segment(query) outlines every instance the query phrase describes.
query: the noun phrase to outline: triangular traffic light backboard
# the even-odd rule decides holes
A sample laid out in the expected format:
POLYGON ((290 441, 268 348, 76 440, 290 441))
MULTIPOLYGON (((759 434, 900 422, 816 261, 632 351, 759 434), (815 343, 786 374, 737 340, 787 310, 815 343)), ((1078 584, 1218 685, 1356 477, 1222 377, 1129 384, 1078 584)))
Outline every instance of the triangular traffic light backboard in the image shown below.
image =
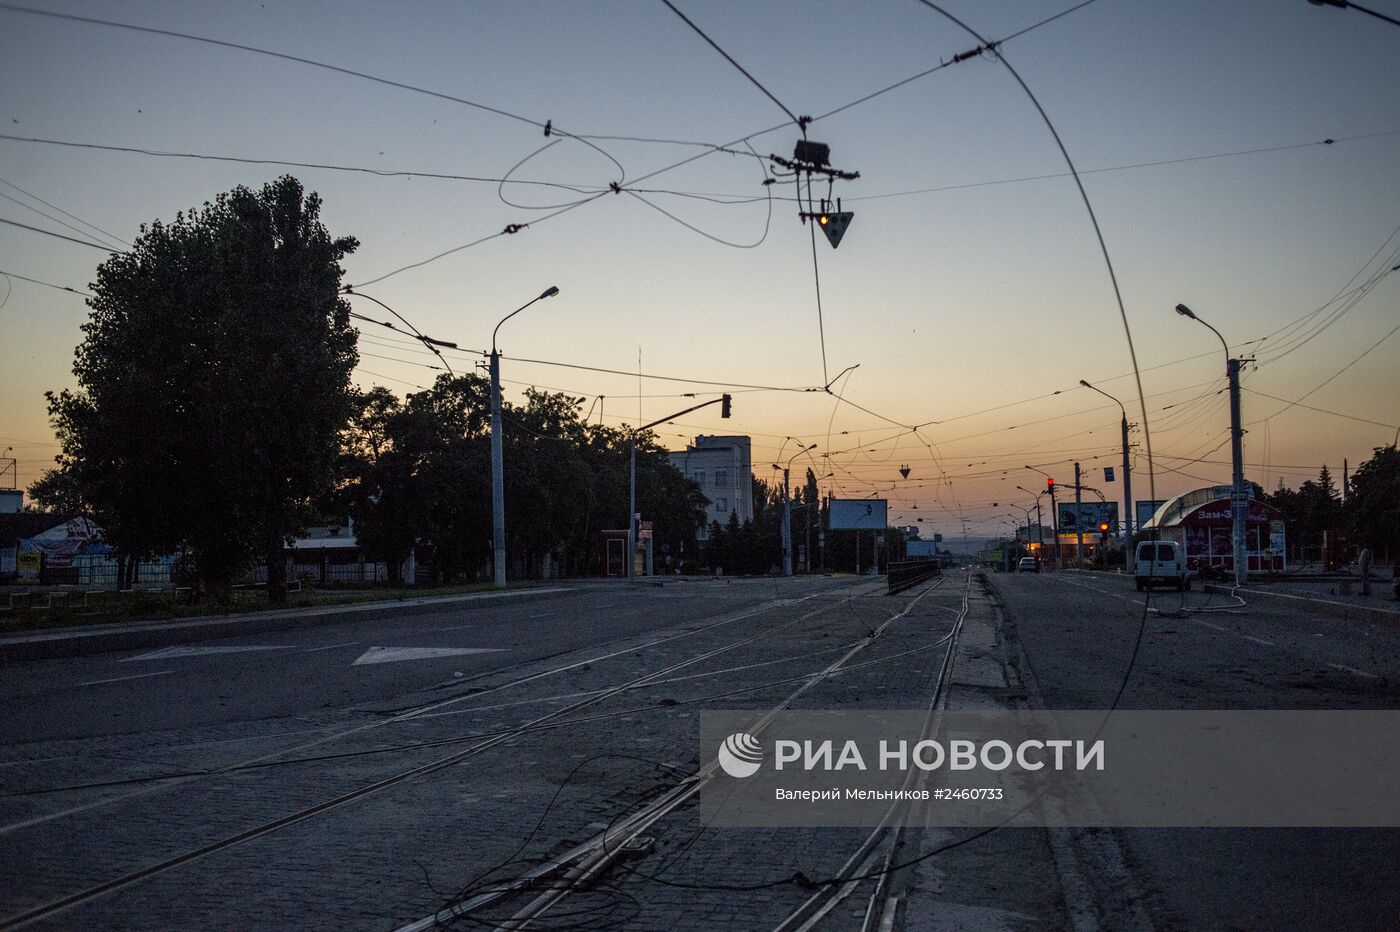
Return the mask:
POLYGON ((833 212, 820 215, 818 222, 833 248, 837 248, 847 228, 853 217, 853 212, 833 212))

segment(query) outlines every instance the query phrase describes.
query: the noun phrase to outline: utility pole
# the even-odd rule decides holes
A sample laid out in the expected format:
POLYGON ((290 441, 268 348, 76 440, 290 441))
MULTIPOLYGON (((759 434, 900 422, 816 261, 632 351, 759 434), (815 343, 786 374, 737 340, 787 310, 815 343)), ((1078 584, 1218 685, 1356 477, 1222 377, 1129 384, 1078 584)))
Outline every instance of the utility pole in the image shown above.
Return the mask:
POLYGON ((1123 518, 1123 537, 1125 549, 1129 546, 1132 538, 1133 510, 1133 502, 1131 486, 1131 468, 1129 438, 1129 426, 1125 410, 1121 422, 1123 463, 1122 467, 1124 487, 1124 498, 1125 508, 1123 518))
POLYGON ((491 458, 492 480, 493 552, 493 579, 495 587, 502 588, 506 585, 506 558, 504 520, 503 454, 499 354, 494 347, 490 355, 489 368, 491 387, 491 458))
MULTIPOLYGON (((784 493, 781 533, 781 542, 783 558, 783 576, 789 576, 793 574, 792 536, 791 531, 791 504, 789 483, 790 479, 790 467, 793 459, 816 448, 815 443, 803 448, 787 460, 783 467, 784 493)), ((784 446, 787 440, 796 438, 785 438, 784 446)), ((781 457, 782 447, 780 447, 779 457, 781 457)))
POLYGON ((1247 556, 1245 546, 1246 526, 1250 497, 1250 488, 1245 482, 1243 474, 1242 445, 1243 430, 1241 420, 1239 373, 1241 360, 1231 356, 1228 345, 1218 330, 1200 318, 1186 305, 1178 304, 1175 309, 1178 314, 1197 321, 1210 329, 1221 342, 1227 357, 1227 375, 1230 402, 1232 462, 1231 508, 1232 524, 1232 547, 1236 586, 1243 587, 1247 581, 1247 556))
POLYGON ((1118 399, 1081 378, 1081 385, 1107 397, 1118 405, 1122 413, 1121 425, 1122 443, 1122 468, 1124 487, 1124 508, 1123 525, 1125 542, 1131 540, 1134 515, 1131 487, 1131 467, 1129 437, 1129 425, 1126 413, 1126 409, 1118 399))
POLYGON ((781 543, 783 558, 783 576, 793 576, 791 534, 791 511, 789 481, 790 469, 786 466, 783 470, 784 491, 783 514, 781 532, 781 543))
POLYGON ((1081 474, 1080 463, 1074 462, 1075 489, 1076 519, 1075 524, 1077 534, 1077 568, 1081 570, 1084 568, 1083 555, 1083 519, 1080 478, 1081 474))
POLYGON ((1235 583, 1239 588, 1247 584, 1246 525, 1250 495, 1243 476, 1241 406, 1239 375, 1240 362, 1238 358, 1230 357, 1227 361, 1227 373, 1229 384, 1232 456, 1233 463, 1231 504, 1233 557, 1235 568, 1235 583))

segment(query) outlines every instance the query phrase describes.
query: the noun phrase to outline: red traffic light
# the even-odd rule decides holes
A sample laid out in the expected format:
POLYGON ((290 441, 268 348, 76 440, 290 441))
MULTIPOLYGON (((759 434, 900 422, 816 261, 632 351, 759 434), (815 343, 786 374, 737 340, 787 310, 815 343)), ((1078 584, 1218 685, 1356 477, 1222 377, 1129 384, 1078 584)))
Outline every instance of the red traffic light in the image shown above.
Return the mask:
POLYGON ((1047 489, 1053 489, 1054 485, 1054 481, 1053 478, 1047 477, 1047 481, 1046 483, 1047 489))

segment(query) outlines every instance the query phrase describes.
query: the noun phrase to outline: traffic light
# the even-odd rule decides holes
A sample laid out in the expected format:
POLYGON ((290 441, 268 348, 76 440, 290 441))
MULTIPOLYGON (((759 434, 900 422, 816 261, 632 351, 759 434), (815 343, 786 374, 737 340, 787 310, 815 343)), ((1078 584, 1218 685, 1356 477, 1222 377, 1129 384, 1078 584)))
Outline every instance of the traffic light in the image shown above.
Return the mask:
POLYGON ((1108 537, 1110 526, 1108 522, 1101 522, 1099 525, 1099 531, 1104 538, 1108 537))
POLYGON ((730 394, 722 394, 721 405, 721 414, 722 418, 731 418, 731 403, 732 399, 730 394))
POLYGON ((1054 482, 1053 478, 1047 477, 1047 484, 1046 482, 1047 491, 1053 491, 1054 487, 1054 482))
POLYGON ((834 212, 823 210, 817 217, 817 222, 833 247, 837 248, 847 228, 853 217, 853 212, 840 211, 834 212))

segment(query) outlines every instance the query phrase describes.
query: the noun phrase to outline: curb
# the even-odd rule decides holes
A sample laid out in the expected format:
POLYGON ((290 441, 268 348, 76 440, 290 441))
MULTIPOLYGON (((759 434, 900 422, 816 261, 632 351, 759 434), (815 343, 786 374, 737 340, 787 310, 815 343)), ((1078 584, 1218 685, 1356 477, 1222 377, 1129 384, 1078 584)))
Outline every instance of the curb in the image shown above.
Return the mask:
POLYGON ((583 591, 583 587, 557 587, 420 598, 389 602, 371 602, 340 606, 295 609, 155 622, 53 629, 0 638, 0 662, 40 660, 92 655, 120 650, 179 645, 196 640, 324 626, 376 617, 445 612, 492 605, 560 598, 583 591))
POLYGON ((1246 596, 1282 600, 1347 620, 1353 618, 1372 620, 1400 621, 1400 611, 1380 607, 1333 601, 1251 588, 1237 588, 1233 586, 1207 582, 1203 587, 1205 592, 1229 595, 1238 593, 1246 596))

